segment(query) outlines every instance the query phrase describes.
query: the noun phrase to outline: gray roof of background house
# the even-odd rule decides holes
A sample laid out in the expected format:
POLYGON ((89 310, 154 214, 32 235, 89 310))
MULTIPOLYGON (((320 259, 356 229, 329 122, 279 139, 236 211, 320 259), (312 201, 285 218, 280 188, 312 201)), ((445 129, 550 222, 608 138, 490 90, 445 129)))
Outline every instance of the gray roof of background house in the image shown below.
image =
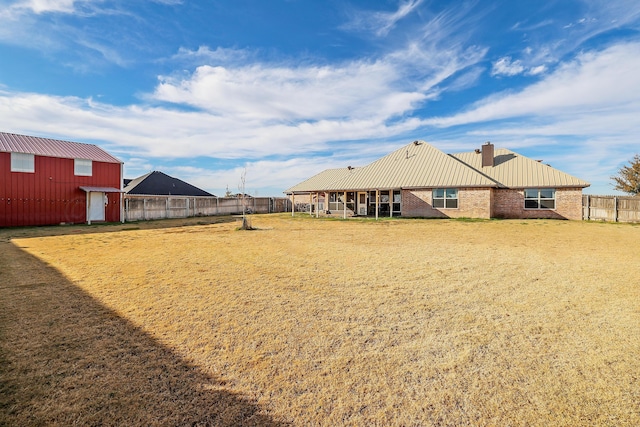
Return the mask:
POLYGON ((96 145, 45 138, 0 132, 0 151, 22 153, 48 157, 64 158, 75 159, 76 158, 108 163, 121 163, 123 162, 111 155, 96 145))
POLYGON ((214 195, 205 191, 186 182, 158 171, 153 171, 129 181, 124 188, 125 193, 133 195, 170 195, 195 196, 214 197, 214 195))
POLYGON ((366 166, 350 170, 346 168, 326 170, 288 189, 285 193, 321 191, 353 191, 373 189, 410 188, 450 188, 469 187, 528 188, 541 187, 587 187, 589 183, 541 163, 505 149, 494 149, 494 167, 482 167, 482 155, 476 151, 451 155, 445 153, 423 141, 415 141, 381 158, 366 166))

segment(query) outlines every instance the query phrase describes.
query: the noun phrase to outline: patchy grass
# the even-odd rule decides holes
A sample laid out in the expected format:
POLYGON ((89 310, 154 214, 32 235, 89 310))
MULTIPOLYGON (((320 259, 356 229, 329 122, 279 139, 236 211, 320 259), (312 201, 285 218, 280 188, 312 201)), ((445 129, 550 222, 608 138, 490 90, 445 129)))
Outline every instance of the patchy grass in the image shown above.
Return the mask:
POLYGON ((73 228, 58 236, 59 228, 4 230, 0 240, 0 425, 62 424, 365 425, 530 425, 549 426, 640 425, 640 252, 640 227, 564 221, 449 221, 445 220, 333 221, 283 215, 253 216, 256 233, 238 233, 236 221, 201 223, 184 220, 153 225, 119 226, 73 228))

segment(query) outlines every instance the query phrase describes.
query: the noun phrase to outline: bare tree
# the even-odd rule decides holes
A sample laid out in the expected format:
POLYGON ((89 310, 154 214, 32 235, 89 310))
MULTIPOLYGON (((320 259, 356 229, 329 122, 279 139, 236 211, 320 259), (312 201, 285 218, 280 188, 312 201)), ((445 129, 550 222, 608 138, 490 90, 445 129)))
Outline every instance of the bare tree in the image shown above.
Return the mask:
POLYGON ((242 226, 239 228, 242 230, 252 230, 254 229, 251 224, 247 217, 246 200, 245 201, 246 195, 245 189, 246 187, 246 166, 241 175, 241 180, 239 185, 239 189, 240 193, 239 196, 241 200, 242 206, 242 226))
POLYGON ((622 166, 618 171, 617 175, 610 177, 615 183, 614 189, 619 190, 634 195, 640 195, 640 155, 636 154, 630 162, 629 166, 622 166))

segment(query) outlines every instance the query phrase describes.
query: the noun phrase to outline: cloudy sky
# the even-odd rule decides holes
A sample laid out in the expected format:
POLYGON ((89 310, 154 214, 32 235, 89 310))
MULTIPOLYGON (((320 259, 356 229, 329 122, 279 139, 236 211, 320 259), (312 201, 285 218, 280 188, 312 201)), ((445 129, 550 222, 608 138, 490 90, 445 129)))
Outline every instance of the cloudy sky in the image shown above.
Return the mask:
POLYGON ((283 190, 326 168, 364 165, 413 140, 422 139, 448 153, 471 151, 487 141, 546 163, 592 183, 587 194, 615 194, 610 177, 640 151, 640 4, 637 0, 486 0, 468 1, 414 0, 0 0, 0 131, 99 144, 124 161, 128 179, 157 169, 217 194, 236 191, 246 168, 246 191, 259 196, 281 195, 283 190))

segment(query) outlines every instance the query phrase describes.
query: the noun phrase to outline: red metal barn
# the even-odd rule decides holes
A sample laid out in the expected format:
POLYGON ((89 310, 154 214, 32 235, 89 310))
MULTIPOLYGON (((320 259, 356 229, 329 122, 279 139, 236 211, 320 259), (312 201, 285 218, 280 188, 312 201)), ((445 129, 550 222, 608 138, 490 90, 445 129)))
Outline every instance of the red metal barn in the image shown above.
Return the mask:
POLYGON ((87 223, 96 222, 116 222, 122 220, 122 162, 95 145, 13 134, 0 132, 0 226, 20 226, 87 223))

